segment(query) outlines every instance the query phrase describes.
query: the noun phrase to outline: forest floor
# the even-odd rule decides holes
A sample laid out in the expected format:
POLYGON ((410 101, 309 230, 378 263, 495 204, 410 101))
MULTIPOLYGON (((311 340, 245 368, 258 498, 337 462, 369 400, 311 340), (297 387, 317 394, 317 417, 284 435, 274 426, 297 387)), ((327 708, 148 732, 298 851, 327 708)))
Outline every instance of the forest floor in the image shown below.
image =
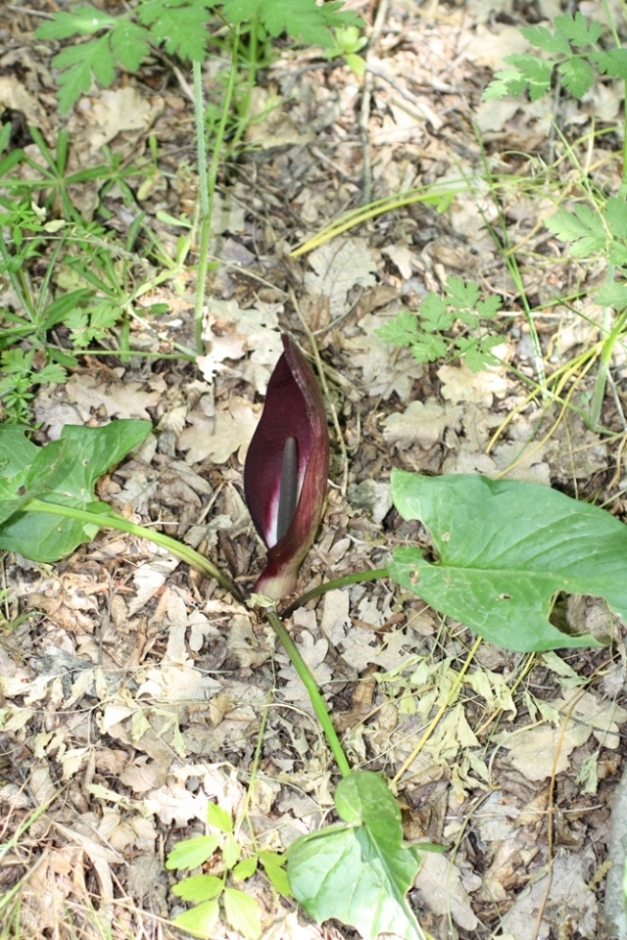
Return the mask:
MULTIPOLYGON (((308 351, 313 337, 325 369, 342 444, 333 435, 329 494, 321 531, 300 572, 299 593, 331 577, 385 565, 390 552, 417 533, 392 507, 388 482, 393 467, 429 474, 478 473, 550 485, 624 516, 625 354, 616 355, 599 431, 586 428, 581 412, 531 394, 539 377, 520 292, 505 258, 515 256, 548 373, 572 359, 598 336, 598 311, 584 293, 604 272, 572 261, 542 223, 569 186, 574 152, 606 192, 616 192, 622 167, 615 136, 592 136, 592 125, 612 128, 622 106, 620 90, 607 80, 582 103, 555 94, 536 103, 480 100, 504 55, 527 47, 518 29, 556 16, 556 0, 444 3, 391 0, 377 21, 365 78, 314 51, 285 51, 261 74, 243 147, 220 168, 205 319, 206 355, 194 363, 175 352, 193 346, 196 247, 169 278, 148 243, 119 248, 141 211, 163 256, 174 259, 197 198, 190 77, 164 56, 86 96, 60 120, 49 65, 58 45, 33 39, 33 31, 55 3, 37 0, 0 8, 0 105, 22 113, 53 148, 61 125, 70 133, 69 173, 101 164, 105 146, 138 172, 127 179, 131 194, 85 181, 71 190, 83 217, 105 220, 115 269, 148 285, 130 325, 129 345, 144 355, 115 356, 121 337, 111 330, 109 356, 86 352, 65 384, 41 386, 32 404, 38 443, 57 439, 64 424, 99 425, 117 418, 148 418, 155 433, 98 486, 98 496, 135 521, 190 542, 249 590, 265 556, 242 497, 242 464, 286 330, 308 351), (454 356, 423 364, 374 333, 401 309, 416 311, 428 291, 442 292, 450 275, 478 283, 483 297, 499 296, 502 309, 490 327, 502 337, 498 364, 476 373, 454 356), (413 188, 450 185, 457 191, 443 212, 421 200, 375 217, 294 258, 290 252, 349 210, 413 188), (555 170, 544 194, 530 185, 549 165, 555 170), (498 243, 505 222, 509 249, 498 243)), ((178 937, 167 921, 183 909, 163 860, 178 840, 205 832, 207 802, 214 801, 237 816, 249 799, 238 840, 279 851, 332 817, 335 766, 292 665, 254 613, 156 547, 124 534, 105 532, 54 566, 5 557, 5 627, 0 635, 0 840, 11 848, 0 860, 2 891, 20 882, 19 933, 11 934, 12 907, 1 912, 1 937, 178 937)), ((472 658, 460 690, 397 785, 406 839, 446 844, 446 854, 427 853, 409 897, 422 926, 435 938, 602 938, 602 905, 610 807, 624 756, 624 661, 620 639, 610 648, 541 654, 507 652, 484 641, 472 658)), ((289 628, 321 688, 352 765, 395 775, 451 691, 476 637, 386 579, 331 592, 294 613, 289 628)), ((262 905, 264 938, 350 938, 355 933, 340 924, 314 925, 258 873, 246 886, 262 905)), ((225 62, 211 60, 205 70, 207 99, 219 101, 225 62)), ((572 401, 588 401, 595 377, 573 373, 572 401)), ((372 27, 378 4, 351 3, 372 27)), ((72 278, 61 267, 52 286, 68 289, 72 278)), ((579 3, 582 13, 593 16, 599 4, 579 3)), ((238 937, 225 925, 214 936, 238 937)))

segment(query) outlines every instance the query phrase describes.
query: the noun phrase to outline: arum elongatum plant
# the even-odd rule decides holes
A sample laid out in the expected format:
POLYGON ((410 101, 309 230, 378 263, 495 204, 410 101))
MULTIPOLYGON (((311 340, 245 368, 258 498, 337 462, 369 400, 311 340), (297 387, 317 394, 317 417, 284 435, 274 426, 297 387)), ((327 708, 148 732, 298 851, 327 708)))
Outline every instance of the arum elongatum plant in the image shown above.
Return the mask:
POLYGON ((282 339, 284 350, 269 380, 263 413, 249 447, 244 470, 244 486, 247 505, 256 528, 268 549, 266 566, 253 589, 275 601, 294 591, 299 569, 314 540, 321 518, 326 495, 329 463, 329 443, 324 400, 312 369, 291 338, 283 334, 282 339))
MULTIPOLYGON (((269 380, 263 413, 248 449, 244 472, 244 487, 247 504, 256 528, 269 550, 265 568, 255 585, 255 591, 277 601, 294 590, 300 566, 313 542, 321 519, 326 494, 329 462, 329 442, 324 401, 313 371, 291 338, 282 334, 284 350, 269 380)), ((317 685, 292 638, 274 608, 265 608, 264 614, 286 651, 305 687, 342 775, 348 776, 350 768, 317 685)))

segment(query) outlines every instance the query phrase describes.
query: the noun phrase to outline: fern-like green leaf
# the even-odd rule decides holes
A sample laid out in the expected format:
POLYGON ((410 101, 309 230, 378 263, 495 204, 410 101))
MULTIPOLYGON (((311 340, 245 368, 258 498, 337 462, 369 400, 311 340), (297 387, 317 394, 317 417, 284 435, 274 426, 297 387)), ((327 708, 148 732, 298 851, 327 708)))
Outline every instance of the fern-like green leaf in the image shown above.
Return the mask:
POLYGON ((116 18, 89 5, 76 7, 72 12, 58 12, 47 22, 41 24, 35 31, 35 37, 41 39, 63 39, 78 35, 91 35, 103 29, 112 27, 116 22, 116 18))
POLYGON ((587 93, 594 83, 594 72, 591 66, 587 60, 582 58, 574 56, 561 64, 558 68, 564 87, 575 97, 580 99, 587 93))
POLYGON ((143 58, 150 54, 150 34, 145 28, 127 19, 121 19, 110 33, 110 45, 114 57, 126 70, 133 73, 137 71, 143 58))
POLYGON ((226 0, 223 6, 223 14, 231 22, 238 24, 257 16, 271 37, 276 37, 284 33, 296 41, 330 48, 336 44, 331 29, 352 26, 363 27, 363 20, 352 12, 342 10, 343 3, 337 0, 318 6, 315 0, 226 0))
POLYGON ((80 97, 91 89, 92 75, 105 87, 110 86, 116 74, 110 48, 108 35, 105 34, 97 39, 66 48, 53 59, 52 65, 60 70, 58 79, 59 89, 59 108, 62 115, 68 112, 80 97))
POLYGON ((601 34, 602 30, 602 24, 592 21, 588 24, 588 20, 579 12, 573 16, 566 14, 562 14, 557 16, 554 21, 555 31, 563 34, 575 46, 595 45, 601 34))

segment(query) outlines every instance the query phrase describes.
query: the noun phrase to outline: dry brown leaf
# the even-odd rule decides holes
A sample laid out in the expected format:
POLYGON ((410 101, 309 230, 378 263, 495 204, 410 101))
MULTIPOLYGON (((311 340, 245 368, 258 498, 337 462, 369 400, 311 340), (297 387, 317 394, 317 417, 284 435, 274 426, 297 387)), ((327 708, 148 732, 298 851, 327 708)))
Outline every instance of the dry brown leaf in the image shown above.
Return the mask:
POLYGON ((376 257, 365 239, 340 237, 319 247, 308 255, 308 261, 313 271, 305 273, 305 287, 311 295, 329 298, 331 318, 335 318, 345 313, 349 308, 348 292, 357 285, 362 288, 374 285, 378 267, 376 257))
POLYGON ((391 414, 383 421, 384 427, 383 435, 387 443, 403 448, 415 443, 426 449, 434 445, 443 435, 445 428, 452 428, 459 430, 461 426, 462 409, 460 406, 440 405, 434 399, 426 402, 418 401, 411 402, 402 414, 391 414))
POLYGON ((178 444, 181 450, 186 452, 186 461, 191 464, 203 462, 210 458, 217 463, 225 463, 233 453, 238 451, 238 458, 242 464, 245 452, 254 432, 258 419, 251 402, 238 396, 233 396, 229 399, 227 407, 217 411, 215 417, 210 417, 199 411, 191 412, 188 416, 189 426, 180 435, 178 444))
MULTIPOLYGON (((472 931, 477 929, 479 922, 472 909, 469 895, 463 885, 459 868, 443 855, 426 851, 422 856, 422 862, 414 881, 414 887, 418 890, 429 909, 437 914, 450 914, 455 922, 465 930, 472 931)), ((477 888, 480 884, 480 880, 477 876, 477 888)))

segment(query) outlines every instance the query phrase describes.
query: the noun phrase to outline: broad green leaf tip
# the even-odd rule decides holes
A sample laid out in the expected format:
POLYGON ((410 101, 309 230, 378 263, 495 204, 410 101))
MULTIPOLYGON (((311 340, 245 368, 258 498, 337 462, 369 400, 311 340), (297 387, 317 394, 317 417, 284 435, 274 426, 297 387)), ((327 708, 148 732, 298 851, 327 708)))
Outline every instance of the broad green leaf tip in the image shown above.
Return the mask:
POLYGON ((406 897, 420 864, 419 847, 403 844, 400 811, 395 799, 382 778, 370 771, 357 771, 344 778, 335 790, 335 801, 338 814, 346 821, 297 840, 289 849, 287 868, 290 885, 295 897, 319 924, 332 917, 356 928, 365 940, 374 940, 381 933, 393 933, 411 940, 426 940, 406 897))
POLYGON ((98 478, 120 461, 146 438, 152 427, 149 421, 121 419, 97 428, 65 425, 59 439, 43 447, 36 446, 25 436, 24 429, 0 424, 0 490, 5 500, 6 513, 0 512, 0 549, 17 552, 34 561, 51 563, 70 553, 81 543, 92 539, 98 531, 95 525, 78 519, 56 515, 41 510, 29 511, 28 504, 34 499, 53 505, 84 511, 91 511, 100 504, 95 500, 94 487, 98 478))
POLYGON ((627 620, 627 527, 604 510, 576 500, 547 487, 518 481, 494 480, 474 475, 456 475, 435 478, 394 470, 391 478, 393 503, 405 520, 419 520, 429 530, 436 561, 427 561, 418 547, 397 548, 388 572, 398 582, 441 613, 459 620, 493 644, 516 651, 542 651, 559 648, 601 645, 589 634, 575 635, 561 630, 549 620, 556 596, 578 594, 604 598, 611 612, 627 620))

